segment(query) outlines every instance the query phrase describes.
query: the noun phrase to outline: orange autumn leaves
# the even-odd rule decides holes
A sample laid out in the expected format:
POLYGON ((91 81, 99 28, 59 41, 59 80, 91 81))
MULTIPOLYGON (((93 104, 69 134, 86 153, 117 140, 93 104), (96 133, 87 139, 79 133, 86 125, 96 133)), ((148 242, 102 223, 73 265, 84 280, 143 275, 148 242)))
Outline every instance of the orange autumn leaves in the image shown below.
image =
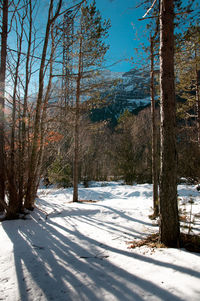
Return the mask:
POLYGON ((61 141, 63 139, 63 135, 58 132, 54 131, 49 131, 47 134, 45 141, 45 145, 48 145, 49 143, 53 143, 61 141))

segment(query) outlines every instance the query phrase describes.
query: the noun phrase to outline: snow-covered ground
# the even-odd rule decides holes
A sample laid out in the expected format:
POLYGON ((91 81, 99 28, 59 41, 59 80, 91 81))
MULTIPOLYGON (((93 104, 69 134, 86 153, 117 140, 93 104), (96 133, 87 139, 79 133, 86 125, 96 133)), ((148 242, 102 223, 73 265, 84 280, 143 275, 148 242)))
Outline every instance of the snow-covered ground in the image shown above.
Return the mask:
MULTIPOLYGON (((72 189, 40 189, 38 194, 37 207, 34 212, 27 216, 26 220, 3 221, 0 225, 0 300, 7 301, 35 301, 44 300, 73 301, 118 300, 122 301, 161 300, 173 301, 177 300, 200 301, 200 254, 190 253, 183 249, 152 249, 144 247, 129 250, 127 242, 142 238, 157 231, 158 227, 149 220, 148 215, 152 213, 152 186, 148 184, 128 186, 116 183, 98 184, 93 183, 91 188, 80 188, 79 193, 80 199, 98 201, 94 203, 69 203, 72 199, 72 189)), ((179 190, 179 202, 182 210, 190 211, 191 204, 187 201, 193 197, 192 213, 200 214, 200 194, 194 186, 180 185, 179 190)), ((198 214, 196 218, 195 231, 199 234, 200 220, 198 214)))

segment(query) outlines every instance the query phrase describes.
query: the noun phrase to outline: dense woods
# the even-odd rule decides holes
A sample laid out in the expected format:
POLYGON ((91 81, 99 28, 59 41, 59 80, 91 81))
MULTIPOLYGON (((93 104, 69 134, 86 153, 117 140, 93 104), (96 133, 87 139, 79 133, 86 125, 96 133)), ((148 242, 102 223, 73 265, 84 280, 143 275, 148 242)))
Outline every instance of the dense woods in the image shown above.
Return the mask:
POLYGON ((38 188, 41 181, 46 185, 54 184, 60 187, 73 187, 74 194, 73 201, 78 202, 78 183, 83 182, 86 188, 91 180, 122 180, 128 184, 154 182, 154 213, 152 218, 160 217, 161 222, 160 233, 161 241, 167 245, 176 246, 179 238, 179 227, 177 201, 177 183, 184 177, 195 183, 199 183, 200 173, 200 45, 199 9, 195 1, 184 2, 180 1, 143 1, 143 5, 147 12, 143 19, 150 19, 147 27, 149 43, 146 55, 149 67, 141 65, 140 70, 131 69, 130 74, 140 72, 140 80, 129 77, 134 87, 128 92, 125 79, 106 75, 106 70, 102 68, 105 55, 109 47, 106 42, 111 22, 102 18, 94 1, 75 1, 71 6, 65 1, 48 1, 42 4, 46 10, 43 26, 40 33, 37 22, 40 1, 13 1, 3 0, 1 4, 1 51, 0 86, 0 210, 5 212, 7 219, 17 218, 26 209, 33 211, 38 188), (122 97, 130 96, 134 89, 139 96, 136 100, 137 105, 133 102, 126 107, 122 97), (160 182, 160 195, 158 198, 158 186, 160 182), (141 102, 148 99, 145 105, 141 102))

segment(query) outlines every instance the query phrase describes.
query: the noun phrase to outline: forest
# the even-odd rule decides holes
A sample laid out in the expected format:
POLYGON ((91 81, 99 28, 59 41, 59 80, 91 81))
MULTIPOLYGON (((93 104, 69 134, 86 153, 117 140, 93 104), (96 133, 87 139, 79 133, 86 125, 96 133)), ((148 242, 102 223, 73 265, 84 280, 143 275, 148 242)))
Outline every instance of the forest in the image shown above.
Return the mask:
MULTIPOLYGON (((148 238, 144 242, 144 229, 136 226, 135 231, 143 233, 137 242, 128 243, 132 249, 151 243, 155 247, 182 248, 200 253, 199 220, 199 216, 200 160, 200 7, 197 0, 154 0, 133 1, 132 10, 142 9, 144 14, 137 18, 145 24, 140 48, 133 52, 134 61, 139 63, 133 67, 131 60, 129 72, 110 72, 106 60, 106 55, 109 50, 109 32, 112 25, 111 20, 103 18, 98 7, 98 0, 51 0, 47 1, 33 0, 1 0, 0 7, 1 40, 0 45, 0 214, 2 237, 7 233, 5 240, 9 246, 8 238, 18 246, 17 233, 10 231, 15 222, 31 242, 32 248, 20 236, 19 241, 28 254, 35 250, 47 249, 49 243, 52 254, 45 254, 51 258, 53 252, 65 263, 64 255, 60 256, 53 238, 58 234, 59 242, 74 235, 70 227, 64 235, 66 220, 77 213, 77 219, 72 220, 74 227, 83 227, 86 233, 76 236, 77 247, 70 242, 66 247, 75 252, 81 252, 78 239, 82 239, 86 244, 93 243, 89 227, 94 227, 94 218, 100 229, 101 219, 105 232, 100 234, 96 228, 101 247, 108 242, 100 240, 111 228, 117 230, 117 224, 109 225, 115 218, 122 227, 119 233, 111 234, 108 248, 94 251, 99 252, 109 251, 107 255, 93 257, 104 261, 122 242, 111 247, 116 234, 121 239, 127 234, 126 240, 132 241, 129 229, 142 217, 142 224, 148 226, 148 238), (60 231, 56 230, 56 222, 48 222, 55 214, 60 214, 60 231), (133 210, 129 202, 137 196, 139 202, 133 210), (114 202, 118 195, 127 203, 127 207, 122 203, 114 202), (38 242, 29 237, 38 231, 38 242), (40 248, 45 233, 45 246, 40 248), (89 211, 96 217, 90 219, 89 211), (187 218, 185 206, 189 209, 187 218), (42 226, 45 220, 50 224, 42 226), (158 227, 154 233, 152 226, 158 227), (46 233, 39 232, 44 227, 46 233), (59 201, 55 201, 54 194, 59 201)), ((38 296, 23 294, 17 300, 111 300, 111 291, 102 296, 94 294, 95 287, 81 296, 79 284, 73 282, 80 292, 73 295, 71 290, 67 299, 63 292, 67 289, 63 283, 60 297, 38 296)), ((170 285, 166 285, 166 291, 161 290, 154 294, 156 287, 149 291, 152 300, 182 300, 174 287, 170 296, 170 285)), ((116 292, 113 300, 144 300, 139 292, 133 297, 133 287, 125 298, 120 291, 116 292)), ((32 270, 27 254, 23 259, 30 271, 34 271, 32 277, 37 285, 36 271, 38 262, 32 270)), ((81 259, 93 258, 89 252, 82 251, 81 259)), ((44 292, 48 287, 41 278, 42 285, 38 285, 44 292)), ((189 274, 196 268, 193 259, 191 271, 185 266, 189 274)), ((199 295, 194 293, 189 300, 196 301, 199 295)), ((124 256, 128 256, 127 247, 123 247, 124 256)), ((114 269, 110 261, 105 268, 114 269)), ((194 274, 199 279, 198 265, 194 274)), ((115 284, 124 282, 119 276, 115 284)), ((20 291, 26 290, 20 281, 20 291)), ((9 294, 4 300, 14 300, 9 294)), ((18 248, 15 257, 22 255, 18 248)), ((65 252, 63 246, 59 245, 61 253, 65 252)), ((108 0, 111 6, 117 2, 108 0)), ((98 267, 97 274, 104 272, 98 267)), ((56 274, 60 267, 54 266, 56 274)), ((190 256, 181 258, 189 261, 190 256)), ((72 265, 70 272, 77 269, 72 265)), ((16 266, 21 264, 15 258, 16 266)), ((124 295, 126 287, 121 287, 124 295)), ((127 282, 130 276, 124 275, 127 282)), ((151 262, 157 264, 155 257, 151 262)), ((30 288, 35 286, 30 282, 30 288)))

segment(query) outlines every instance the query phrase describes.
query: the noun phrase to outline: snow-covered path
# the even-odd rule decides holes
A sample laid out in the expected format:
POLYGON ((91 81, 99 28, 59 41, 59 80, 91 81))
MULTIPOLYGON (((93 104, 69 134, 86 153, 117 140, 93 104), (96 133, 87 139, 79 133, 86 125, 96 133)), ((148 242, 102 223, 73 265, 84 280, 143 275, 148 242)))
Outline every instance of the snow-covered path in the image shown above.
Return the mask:
MULTIPOLYGON (((200 301, 200 255, 177 249, 151 249, 144 247, 133 249, 128 249, 127 242, 144 237, 158 230, 157 226, 152 224, 148 217, 151 212, 152 198, 152 186, 148 184, 131 186, 112 183, 103 187, 79 188, 80 199, 96 200, 96 203, 70 203, 72 196, 72 190, 43 189, 39 190, 39 198, 37 202, 37 209, 25 220, 5 221, 0 224, 0 300, 7 301, 42 301, 47 300, 70 301, 106 301, 118 300, 122 301, 159 300, 176 301, 181 300, 200 301)), ((181 185, 179 189, 180 203, 186 203, 192 196, 195 203, 192 207, 193 213, 200 213, 200 194, 196 191, 194 186, 187 186, 181 185)), ((200 221, 196 220, 197 232, 200 227, 200 221)), ((185 209, 190 208, 190 204, 185 204, 185 209)))

